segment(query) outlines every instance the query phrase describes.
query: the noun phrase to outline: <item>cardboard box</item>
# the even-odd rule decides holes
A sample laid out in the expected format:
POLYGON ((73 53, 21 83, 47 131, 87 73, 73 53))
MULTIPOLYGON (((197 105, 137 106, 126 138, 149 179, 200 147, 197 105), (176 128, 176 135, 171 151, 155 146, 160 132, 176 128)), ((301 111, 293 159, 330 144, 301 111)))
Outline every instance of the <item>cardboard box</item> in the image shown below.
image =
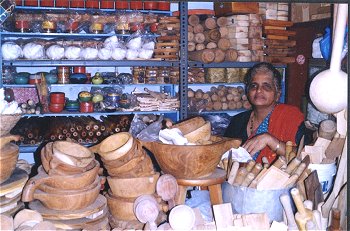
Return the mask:
POLYGON ((257 2, 215 2, 214 5, 215 15, 218 16, 224 16, 236 14, 248 14, 250 13, 255 14, 259 13, 259 3, 257 2))

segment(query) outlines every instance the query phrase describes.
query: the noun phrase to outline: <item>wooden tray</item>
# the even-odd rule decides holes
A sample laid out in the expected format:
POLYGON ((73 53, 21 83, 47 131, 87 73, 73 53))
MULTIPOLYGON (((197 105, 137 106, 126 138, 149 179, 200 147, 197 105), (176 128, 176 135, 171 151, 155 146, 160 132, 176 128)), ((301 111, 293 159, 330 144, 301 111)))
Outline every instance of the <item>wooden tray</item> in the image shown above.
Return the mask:
POLYGON ((16 167, 10 178, 1 184, 0 185, 0 197, 1 197, 12 192, 13 192, 18 189, 23 188, 29 177, 28 176, 27 172, 17 167, 16 167))
POLYGON ((85 217, 87 217, 107 209, 106 208, 107 206, 107 201, 105 197, 103 195, 99 195, 95 202, 84 209, 71 211, 64 211, 54 210, 47 208, 38 200, 29 203, 29 207, 30 209, 38 211, 45 219, 60 220, 86 219, 91 220, 85 217))

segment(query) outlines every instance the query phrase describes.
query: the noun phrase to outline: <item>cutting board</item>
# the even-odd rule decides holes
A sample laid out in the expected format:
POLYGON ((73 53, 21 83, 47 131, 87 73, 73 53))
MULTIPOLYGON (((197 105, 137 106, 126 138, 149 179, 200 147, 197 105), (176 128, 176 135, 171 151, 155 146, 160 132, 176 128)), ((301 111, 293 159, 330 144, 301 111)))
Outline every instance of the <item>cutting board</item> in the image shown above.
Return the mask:
POLYGON ((319 181, 318 175, 316 170, 313 170, 310 175, 306 178, 304 182, 307 199, 313 202, 313 210, 316 210, 319 203, 324 201, 322 189, 321 185, 319 181))
POLYGON ((339 156, 341 155, 343 147, 344 147, 345 142, 345 138, 335 137, 334 137, 330 144, 328 146, 326 150, 325 149, 325 154, 326 158, 334 160, 339 156))
POLYGON ((57 220, 68 220, 83 219, 80 221, 87 220, 91 220, 86 217, 93 216, 95 216, 99 214, 104 213, 107 208, 107 202, 106 198, 102 195, 99 195, 95 202, 84 209, 76 210, 60 211, 47 208, 39 201, 37 200, 33 200, 35 201, 29 203, 29 208, 37 211, 42 215, 44 219, 57 220))

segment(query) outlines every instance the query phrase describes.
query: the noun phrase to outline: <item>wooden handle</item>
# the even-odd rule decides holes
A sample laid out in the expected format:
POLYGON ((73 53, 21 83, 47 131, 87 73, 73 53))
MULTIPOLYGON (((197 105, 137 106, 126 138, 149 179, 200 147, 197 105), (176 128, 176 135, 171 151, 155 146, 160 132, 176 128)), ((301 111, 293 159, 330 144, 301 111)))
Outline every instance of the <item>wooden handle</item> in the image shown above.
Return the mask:
POLYGON ((259 174, 263 167, 262 166, 260 163, 256 163, 251 171, 252 174, 253 172, 254 176, 257 176, 259 174))
POLYGON ((285 147, 285 155, 288 162, 290 160, 289 155, 292 150, 293 146, 293 145, 292 141, 287 141, 285 147))
POLYGON ((5 135, 7 136, 0 137, 0 150, 8 143, 12 141, 19 141, 20 137, 19 135, 5 135))
POLYGON ((308 220, 312 220, 313 216, 311 211, 305 208, 301 199, 301 197, 298 189, 297 188, 293 188, 291 191, 291 194, 293 198, 295 204, 298 210, 298 211, 295 215, 295 219, 299 230, 306 230, 306 224, 308 220))
POLYGON ((286 162, 284 158, 280 156, 273 164, 273 166, 275 166, 277 168, 281 169, 284 164, 285 166, 286 162))
POLYGON ((305 169, 306 168, 306 164, 304 163, 300 163, 298 167, 296 168, 294 172, 292 172, 293 175, 297 175, 300 176, 305 169))
POLYGON ((254 179, 253 180, 249 185, 248 187, 251 188, 255 188, 256 189, 257 188, 258 180, 254 179))
POLYGON ((293 212, 289 195, 287 194, 283 194, 280 196, 280 200, 284 210, 286 214, 287 220, 288 229, 291 230, 295 230, 297 229, 297 225, 295 221, 293 212))
POLYGON ((22 201, 25 202, 29 202, 34 200, 34 197, 35 191, 39 186, 42 183, 47 181, 44 179, 48 179, 46 178, 42 178, 34 179, 36 178, 32 178, 28 180, 24 188, 23 187, 22 197, 22 201))
POLYGON ((228 179, 228 183, 232 185, 236 177, 239 167, 239 162, 234 161, 231 168, 228 179))
POLYGON ((246 167, 247 172, 250 172, 253 168, 255 164, 255 161, 253 160, 249 160, 246 166, 246 167))
POLYGON ((299 213, 303 215, 305 215, 307 213, 302 200, 298 189, 297 188, 293 188, 291 191, 291 194, 293 198, 295 204, 299 213))
POLYGON ((292 151, 289 153, 289 157, 288 161, 290 161, 296 157, 298 155, 293 151, 292 151))
POLYGON ((286 173, 291 174, 294 170, 294 169, 298 167, 301 162, 301 160, 297 158, 294 158, 287 166, 286 170, 285 171, 286 173))
POLYGON ((246 169, 247 168, 242 167, 238 169, 238 172, 236 177, 234 181, 234 184, 238 185, 242 185, 241 184, 243 181, 248 172, 246 169))
POLYGON ((310 200, 304 200, 304 202, 303 203, 305 208, 311 210, 312 210, 313 206, 313 202, 310 200))
POLYGON ((317 230, 321 230, 322 228, 321 218, 321 214, 320 211, 316 210, 314 210, 312 211, 313 215, 313 219, 315 223, 316 227, 317 230))
POLYGON ((246 187, 248 187, 254 178, 256 176, 252 173, 248 173, 242 183, 241 186, 246 187))
POLYGON ((284 185, 285 188, 288 188, 293 186, 294 184, 295 186, 296 180, 297 182, 299 176, 295 174, 294 174, 290 176, 287 181, 284 185))
POLYGON ((341 213, 339 209, 335 208, 333 208, 332 211, 331 223, 329 229, 329 231, 339 231, 340 229, 340 213, 341 213))

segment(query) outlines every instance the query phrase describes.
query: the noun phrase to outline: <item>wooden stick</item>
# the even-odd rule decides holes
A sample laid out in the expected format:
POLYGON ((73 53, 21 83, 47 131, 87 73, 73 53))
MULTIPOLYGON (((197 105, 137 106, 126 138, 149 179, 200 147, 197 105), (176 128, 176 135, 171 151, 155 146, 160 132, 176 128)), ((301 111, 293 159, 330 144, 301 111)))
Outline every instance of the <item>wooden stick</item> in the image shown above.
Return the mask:
POLYGON ((308 220, 312 220, 313 216, 311 210, 305 208, 302 201, 300 196, 299 191, 297 188, 293 188, 291 191, 291 196, 292 194, 293 199, 298 211, 295 215, 295 219, 299 230, 306 230, 306 224, 308 220))
POLYGON ((245 169, 247 168, 242 167, 238 169, 238 172, 236 177, 234 181, 234 184, 239 185, 241 185, 244 179, 248 173, 249 172, 245 169))
POLYGON ((297 158, 294 158, 287 166, 286 170, 285 171, 286 173, 291 174, 294 170, 295 169, 298 167, 301 162, 302 161, 297 158))
POLYGON ((227 179, 228 183, 232 185, 236 177, 239 167, 239 163, 235 161, 234 161, 231 168, 228 179, 228 181, 227 179))
POLYGON ((283 194, 280 196, 280 200, 284 210, 286 214, 287 220, 288 229, 291 230, 297 230, 297 225, 295 221, 293 212, 289 195, 285 194, 283 194))

